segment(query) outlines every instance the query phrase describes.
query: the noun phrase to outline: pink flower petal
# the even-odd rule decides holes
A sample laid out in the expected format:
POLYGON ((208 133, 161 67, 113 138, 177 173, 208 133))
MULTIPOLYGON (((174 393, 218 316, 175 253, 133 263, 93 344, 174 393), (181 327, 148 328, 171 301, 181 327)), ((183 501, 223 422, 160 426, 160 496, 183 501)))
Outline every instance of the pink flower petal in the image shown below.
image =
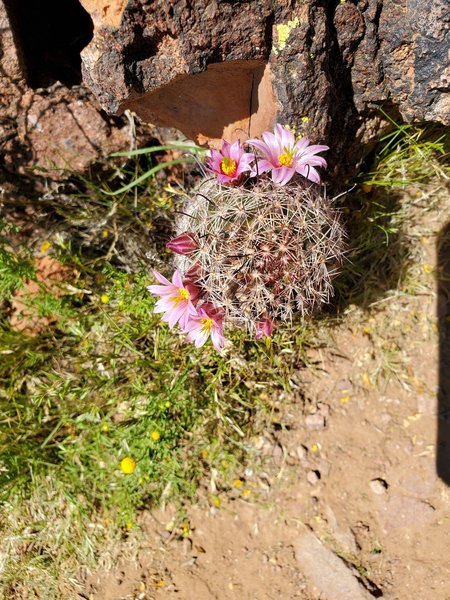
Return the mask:
POLYGON ((308 147, 308 153, 315 154, 316 154, 319 152, 325 151, 329 150, 329 147, 325 145, 312 145, 308 147))
POLYGON ((292 148, 295 144, 295 137, 293 133, 287 128, 283 127, 279 124, 275 124, 275 136, 278 138, 281 149, 288 148, 292 148))
POLYGON ((220 328, 220 331, 218 328, 214 328, 211 332, 211 340, 213 345, 217 352, 221 353, 223 349, 225 343, 225 339, 220 328))
POLYGON ((158 271, 154 270, 153 269, 153 273, 155 277, 158 281, 164 285, 172 285, 170 281, 169 281, 161 274, 158 271))
POLYGON ((309 141, 307 137, 302 137, 301 139, 296 142, 295 147, 297 150, 298 154, 300 154, 301 155, 305 150, 308 147, 309 141))
POLYGON ((272 181, 280 185, 284 185, 291 180, 295 173, 294 169, 290 167, 283 167, 285 166, 273 169, 272 174, 272 181))
POLYGON ((172 329, 183 316, 184 312, 184 307, 180 305, 176 306, 171 310, 166 312, 166 314, 162 317, 162 321, 168 322, 169 328, 172 329))
POLYGON ((258 158, 255 165, 252 168, 251 174, 252 176, 256 176, 273 169, 273 167, 272 163, 265 159, 260 159, 258 158))
POLYGON ((173 293, 173 287, 171 283, 170 285, 170 289, 169 286, 155 285, 148 285, 146 289, 151 293, 155 295, 169 295, 173 293))
POLYGON ((177 270, 176 270, 173 275, 172 281, 174 286, 175 286, 178 288, 183 288, 183 283, 181 275, 179 271, 177 270))
POLYGON ((307 165, 303 165, 298 171, 299 173, 308 179, 314 182, 315 183, 320 184, 320 176, 316 169, 314 167, 307 165))

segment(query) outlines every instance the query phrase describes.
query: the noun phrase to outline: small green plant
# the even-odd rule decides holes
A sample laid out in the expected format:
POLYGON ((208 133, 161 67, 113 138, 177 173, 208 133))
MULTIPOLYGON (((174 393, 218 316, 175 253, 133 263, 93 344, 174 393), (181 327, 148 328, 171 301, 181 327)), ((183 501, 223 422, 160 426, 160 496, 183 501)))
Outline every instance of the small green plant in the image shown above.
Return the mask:
POLYGON ((380 138, 373 160, 368 172, 360 173, 357 180, 368 190, 373 186, 378 186, 389 188, 406 185, 415 182, 424 180, 434 175, 440 178, 448 179, 450 172, 446 159, 449 153, 450 139, 448 132, 444 132, 436 126, 419 127, 413 124, 399 123, 381 108, 381 113, 390 125, 390 131, 380 138))
POLYGON ((147 148, 111 154, 112 158, 124 157, 129 158, 133 158, 150 155, 162 152, 182 152, 186 154, 181 158, 176 158, 160 162, 148 168, 141 174, 132 179, 130 182, 113 191, 104 191, 105 194, 113 196, 126 193, 132 189, 143 184, 147 179, 152 178, 160 171, 178 165, 185 165, 196 161, 195 157, 203 153, 204 149, 194 144, 184 144, 175 142, 164 145, 157 145, 147 148))
MULTIPOLYGON (((450 177, 449 156, 450 139, 449 132, 435 126, 419 127, 409 124, 398 123, 383 110, 380 111, 391 126, 391 131, 382 137, 365 170, 356 177, 356 190, 341 197, 339 202, 345 217, 348 240, 348 250, 342 273, 335 283, 339 309, 344 310, 348 305, 355 304, 367 307, 378 300, 387 290, 399 288, 407 273, 411 262, 411 241, 405 231, 405 223, 408 219, 409 208, 413 201, 412 194, 405 192, 406 186, 426 185, 428 180, 433 179, 436 186, 446 185, 450 177)), ((433 192, 427 192, 429 206, 433 206, 433 192)))
POLYGON ((7 236, 13 233, 17 233, 17 228, 0 219, 0 304, 5 300, 10 299, 15 290, 22 286, 25 279, 34 277, 34 269, 29 259, 28 253, 22 247, 18 253, 8 242, 7 236))
POLYGON ((47 291, 30 299, 28 306, 39 314, 53 314, 55 322, 38 335, 31 336, 12 330, 6 311, 0 319, 0 529, 4 542, 0 554, 4 592, 8 598, 24 597, 32 579, 34 588, 49 600, 65 597, 64 588, 79 564, 94 565, 100 553, 113 552, 118 538, 132 534, 139 509, 175 499, 179 502, 193 497, 206 468, 217 468, 217 488, 227 485, 228 472, 221 463, 245 458, 244 441, 270 413, 270 398, 285 385, 285 364, 272 349, 249 346, 238 335, 234 340, 237 354, 231 359, 202 351, 186 353, 180 340, 158 325, 158 317, 153 314, 154 301, 145 289, 150 279, 145 271, 130 274, 101 259, 90 261, 73 252, 74 244, 53 242, 54 256, 66 264, 78 267, 61 287, 65 294, 51 302, 47 291), (261 398, 256 384, 267 379, 261 398), (133 468, 127 468, 124 459, 130 459, 133 468))

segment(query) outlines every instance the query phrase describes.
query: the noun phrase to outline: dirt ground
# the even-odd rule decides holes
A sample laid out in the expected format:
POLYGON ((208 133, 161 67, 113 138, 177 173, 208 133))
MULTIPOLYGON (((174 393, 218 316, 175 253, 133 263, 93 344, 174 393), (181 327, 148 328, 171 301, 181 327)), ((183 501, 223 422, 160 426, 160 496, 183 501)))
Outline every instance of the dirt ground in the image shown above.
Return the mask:
POLYGON ((292 394, 279 398, 282 427, 253 440, 254 465, 237 474, 233 491, 211 502, 211 494, 215 493, 214 475, 195 506, 188 508, 184 534, 175 533, 172 508, 142 515, 140 544, 135 560, 124 560, 106 572, 89 575, 82 598, 97 600, 153 599, 208 600, 355 600, 375 598, 394 600, 450 600, 450 458, 450 419, 448 389, 450 312, 445 279, 449 243, 443 228, 450 213, 445 191, 444 202, 438 209, 425 211, 419 201, 407 232, 413 244, 414 261, 404 291, 388 293, 367 311, 351 305, 339 325, 327 331, 324 348, 310 353, 311 365, 292 377, 292 394))

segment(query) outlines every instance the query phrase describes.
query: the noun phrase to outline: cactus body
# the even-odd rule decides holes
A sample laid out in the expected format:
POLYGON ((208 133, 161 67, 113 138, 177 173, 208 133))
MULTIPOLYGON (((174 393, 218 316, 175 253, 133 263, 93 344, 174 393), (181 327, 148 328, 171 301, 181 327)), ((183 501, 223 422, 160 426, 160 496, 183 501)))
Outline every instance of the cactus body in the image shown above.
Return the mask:
POLYGON ((331 281, 338 272, 342 261, 345 246, 343 229, 340 223, 339 213, 325 196, 319 186, 307 185, 276 186, 266 180, 247 187, 223 187, 212 181, 203 183, 185 209, 186 215, 180 224, 180 231, 190 231, 195 237, 198 247, 188 257, 179 257, 183 273, 195 272, 194 282, 202 288, 205 302, 210 302, 224 311, 224 320, 245 327, 254 332, 260 320, 290 321, 297 312, 303 317, 313 313, 329 300, 333 293, 331 281))

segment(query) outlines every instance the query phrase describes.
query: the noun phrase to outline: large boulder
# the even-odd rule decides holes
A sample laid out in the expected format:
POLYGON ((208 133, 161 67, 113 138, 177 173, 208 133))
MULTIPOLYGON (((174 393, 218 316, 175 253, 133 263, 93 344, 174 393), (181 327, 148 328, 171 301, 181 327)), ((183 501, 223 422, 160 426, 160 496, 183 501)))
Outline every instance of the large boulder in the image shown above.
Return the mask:
POLYGON ((56 179, 65 177, 75 171, 83 171, 96 160, 113 151, 127 149, 130 144, 130 125, 127 119, 113 117, 105 113, 91 92, 81 85, 81 70, 80 49, 92 38, 92 22, 88 14, 76 0, 67 0, 63 5, 47 0, 38 3, 0 0, 0 150, 1 162, 8 170, 22 174, 43 174, 56 179))
POLYGON ((233 139, 257 135, 276 121, 292 125, 316 142, 327 143, 333 148, 329 156, 335 168, 343 174, 355 167, 379 132, 383 121, 377 107, 382 106, 408 121, 437 121, 448 125, 450 117, 449 73, 449 6, 447 0, 389 0, 363 0, 332 2, 322 0, 239 2, 212 0, 175 0, 169 3, 164 0, 80 0, 94 22, 94 37, 82 52, 83 80, 108 113, 120 114, 128 108, 154 124, 174 127, 201 143, 217 144, 222 137, 233 139))

